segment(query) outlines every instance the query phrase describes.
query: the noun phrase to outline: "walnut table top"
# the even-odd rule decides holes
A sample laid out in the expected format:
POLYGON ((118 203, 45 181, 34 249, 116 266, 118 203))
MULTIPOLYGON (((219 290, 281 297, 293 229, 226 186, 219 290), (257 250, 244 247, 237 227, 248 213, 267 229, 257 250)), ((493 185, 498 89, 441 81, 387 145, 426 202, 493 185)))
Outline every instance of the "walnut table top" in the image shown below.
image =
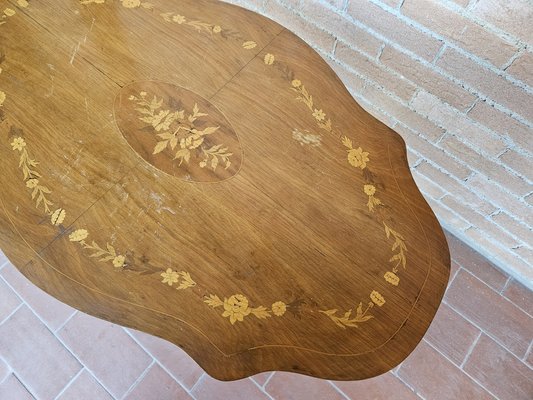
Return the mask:
POLYGON ((409 355, 429 326, 444 293, 449 273, 449 252, 441 228, 410 175, 403 139, 360 108, 325 61, 290 31, 264 17, 221 2, 202 0, 119 0, 53 1, 0 0, 0 185, 0 245, 15 266, 35 284, 62 301, 92 315, 165 338, 188 352, 211 376, 228 381, 268 370, 285 370, 336 380, 362 379, 388 371, 409 355))

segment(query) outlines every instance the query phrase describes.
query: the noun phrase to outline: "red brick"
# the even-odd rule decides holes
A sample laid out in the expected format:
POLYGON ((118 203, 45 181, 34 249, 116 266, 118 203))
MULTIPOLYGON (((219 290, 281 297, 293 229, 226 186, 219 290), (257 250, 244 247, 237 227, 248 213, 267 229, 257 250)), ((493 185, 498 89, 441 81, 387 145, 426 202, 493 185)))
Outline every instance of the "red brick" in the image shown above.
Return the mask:
POLYGON ((523 357, 526 353, 533 335, 533 319, 514 304, 503 297, 470 274, 461 270, 448 289, 445 296, 446 303, 470 320, 488 334, 495 338, 518 357, 523 357))
POLYGON ((339 400, 345 400, 343 396, 335 389, 331 383, 325 380, 287 372, 276 372, 266 385, 265 389, 271 396, 277 400, 294 400, 316 398, 316 399, 339 400))
POLYGON ((470 223, 463 218, 442 205, 439 201, 434 200, 428 197, 426 200, 435 214, 440 223, 450 229, 461 231, 467 229, 471 226, 470 223))
POLYGON ((530 106, 533 102, 533 96, 529 94, 519 87, 513 84, 502 77, 484 67, 454 50, 448 47, 437 62, 437 65, 478 91, 530 121, 533 121, 533 107, 530 106))
POLYGON ((134 337, 141 345, 148 352, 179 382, 185 387, 191 389, 203 373, 203 371, 191 357, 177 346, 163 339, 138 331, 129 329, 134 337))
MULTIPOLYGON (((496 208, 470 190, 466 184, 453 178, 449 174, 443 172, 427 162, 423 162, 416 167, 417 171, 427 177, 448 192, 453 194, 459 200, 471 205, 482 212, 489 214, 492 212, 496 211, 496 208)), ((446 170, 446 166, 439 166, 439 168, 446 170)))
POLYGON ((0 399, 27 400, 34 400, 34 398, 22 384, 14 375, 10 375, 10 376, 0 383, 0 399))
POLYGON ((481 0, 476 3, 471 12, 476 16, 489 22, 501 29, 512 34, 527 43, 533 43, 533 24, 531 24, 532 13, 531 12, 531 4, 526 0, 481 0))
POLYGON ((533 393, 533 370, 530 369, 487 336, 482 335, 472 352, 463 369, 492 393, 502 400, 531 400, 533 393))
POLYGON ((345 0, 325 0, 326 2, 330 4, 336 8, 340 10, 342 10, 345 2, 345 0))
POLYGON ((480 213, 475 209, 454 198, 451 194, 441 198, 441 202, 448 207, 453 210, 467 220, 474 226, 483 231, 486 235, 499 242, 501 246, 511 249, 516 247, 522 244, 522 242, 504 231, 501 227, 490 220, 486 214, 484 215, 480 213))
POLYGON ((273 374, 273 372, 266 372, 258 374, 257 374, 251 377, 259 386, 264 386, 268 380, 273 374))
POLYGON ((483 101, 479 101, 468 114, 469 117, 489 128, 495 132, 504 135, 513 141, 518 146, 532 153, 533 153, 533 142, 531 138, 533 135, 533 129, 530 128, 504 113, 489 105, 483 101))
POLYGON ((425 336, 427 341, 457 365, 460 366, 464 360, 470 349, 480 334, 480 330, 466 320, 445 304, 441 304, 437 313, 425 336))
POLYGON ((110 400, 114 400, 111 396, 95 379, 85 368, 68 386, 62 394, 56 400, 76 400, 87 399, 110 400))
POLYGON ((476 126, 471 120, 448 105, 444 103, 437 97, 423 91, 418 93, 412 102, 412 107, 418 112, 426 116, 431 120, 462 139, 468 142, 474 147, 494 156, 499 154, 508 147, 502 138, 489 131, 476 126))
POLYGON ((464 8, 466 8, 468 5, 470 1, 471 0, 451 0, 451 1, 464 8))
POLYGON ((446 235, 452 259, 464 268, 473 274, 496 291, 500 292, 503 288, 508 280, 508 276, 502 272, 484 257, 458 238, 447 232, 446 235))
POLYGON ((343 65, 337 60, 333 59, 326 59, 326 60, 336 73, 350 92, 353 93, 361 94, 366 83, 360 76, 350 71, 343 65))
POLYGON ((490 62, 499 67, 508 62, 517 50, 517 46, 510 43, 504 40, 470 20, 434 1, 428 0, 405 0, 401 9, 402 13, 420 23, 436 33, 450 40, 466 50, 490 62))
POLYGON ((379 399, 396 400, 416 400, 420 398, 395 376, 390 372, 374 378, 351 382, 347 381, 339 381, 331 382, 337 387, 346 395, 351 399, 356 400, 375 400, 379 399))
POLYGON ((416 87, 405 79, 394 75, 387 71, 381 66, 374 61, 349 47, 342 42, 338 42, 335 52, 335 58, 344 63, 355 70, 355 71, 386 89, 388 91, 393 93, 400 98, 408 101, 416 91, 416 87))
POLYGON ((384 49, 380 57, 380 61, 387 66, 401 74, 415 84, 420 86, 429 92, 437 96, 457 109, 464 111, 471 107, 477 97, 473 95, 450 80, 437 73, 419 62, 387 45, 384 49))
POLYGON ((499 158, 505 165, 519 174, 526 178, 530 179, 532 174, 532 167, 533 165, 530 157, 522 153, 519 153, 514 150, 510 149, 503 153, 499 158))
POLYGON ((82 368, 78 362, 59 341, 46 327, 26 306, 22 306, 6 321, 0 327, 0 353, 2 357, 12 368, 18 377, 36 398, 51 399, 55 398, 65 386, 82 368))
POLYGON ((530 315, 533 316, 533 292, 524 286, 520 283, 513 279, 507 286, 502 293, 504 296, 530 315))
POLYGON ((0 278, 0 322, 7 318, 22 302, 22 301, 8 285, 0 278))
POLYGON ((426 118, 417 113, 406 106, 374 85, 368 83, 361 91, 361 95, 370 101, 371 103, 379 105, 379 107, 396 119, 411 129, 417 132, 427 140, 434 142, 441 138, 444 132, 444 129, 440 128, 426 118))
POLYGON ((459 179, 464 179, 471 175, 472 171, 467 167, 459 163, 447 153, 446 153, 440 148, 429 142, 419 135, 409 129, 403 129, 400 125, 394 129, 398 131, 406 142, 408 147, 421 154, 423 158, 428 159, 437 164, 454 176, 459 179))
POLYGON ((533 52, 526 52, 514 60, 511 66, 506 69, 507 72, 528 85, 533 87, 533 74, 530 72, 533 71, 533 52))
POLYGON ((494 398, 478 385, 458 368, 424 341, 419 344, 415 350, 402 364, 398 372, 399 377, 412 387, 416 388, 421 397, 434 400, 443 400, 474 399, 478 400, 494 398))
POLYGON ((380 109, 379 109, 373 104, 369 102, 364 98, 360 97, 356 97, 358 104, 367 112, 390 128, 394 126, 396 122, 393 118, 386 114, 380 109))
POLYGON ((440 144, 443 148, 456 157, 466 163, 481 174, 496 182, 513 193, 520 197, 531 192, 531 185, 522 178, 511 173, 496 162, 491 159, 480 154, 470 146, 461 141, 454 135, 447 135, 441 140, 440 144))
POLYGON ((507 191, 500 188, 484 176, 477 174, 467 179, 466 185, 480 195, 490 200, 491 202, 505 210, 515 217, 518 220, 530 225, 533 225, 533 214, 526 203, 518 199, 507 191))
POLYGON ((469 241, 477 246, 483 254, 489 256, 499 266, 505 271, 511 273, 516 277, 526 282, 533 282, 533 269, 531 269, 531 264, 517 257, 517 254, 512 250, 506 249, 499 244, 499 242, 492 240, 483 232, 472 227, 464 232, 465 240, 469 241))
POLYGON ((192 400, 192 397, 187 394, 187 392, 158 365, 154 364, 126 397, 125 400, 144 400, 148 399, 167 400, 192 400))
POLYGON ((269 400, 268 396, 262 392, 256 384, 250 379, 242 379, 237 381, 225 382, 216 380, 205 374, 191 392, 195 399, 200 400, 225 400, 229 399, 234 400, 248 400, 252 399, 256 400, 269 400))
POLYGON ((433 60, 442 45, 442 42, 431 37, 414 28, 400 20, 394 15, 367 0, 351 0, 347 12, 355 19, 386 37, 390 40, 399 44, 425 59, 429 61, 433 60))
POLYGON ((121 398, 152 362, 152 358, 142 350, 140 346, 119 326, 98 319, 79 312, 58 332, 59 336, 68 347, 93 374, 110 394, 117 398, 121 398))
POLYGON ((56 330, 68 320, 77 310, 59 301, 36 286, 23 275, 10 263, 1 272, 2 277, 9 283, 24 300, 45 323, 52 331, 56 330))
POLYGON ((377 56, 382 45, 382 41, 378 39, 364 30, 358 27, 345 17, 316 1, 303 1, 299 10, 305 17, 318 26, 349 45, 357 48, 373 57, 377 56))
POLYGON ((274 0, 265 0, 264 9, 265 14, 279 23, 284 26, 287 27, 309 44, 322 50, 326 53, 331 53, 336 39, 330 34, 318 28, 293 12, 284 7, 274 0))
POLYGON ((506 211, 502 211, 492 216, 492 220, 496 223, 501 226, 508 231, 511 232, 520 238, 527 244, 533 248, 533 236, 531 233, 531 228, 524 224, 511 217, 506 211))
POLYGON ((447 193, 441 188, 441 187, 430 180, 423 175, 419 173, 415 169, 412 174, 415 181, 418 187, 424 195, 428 195, 434 199, 439 199, 447 193))

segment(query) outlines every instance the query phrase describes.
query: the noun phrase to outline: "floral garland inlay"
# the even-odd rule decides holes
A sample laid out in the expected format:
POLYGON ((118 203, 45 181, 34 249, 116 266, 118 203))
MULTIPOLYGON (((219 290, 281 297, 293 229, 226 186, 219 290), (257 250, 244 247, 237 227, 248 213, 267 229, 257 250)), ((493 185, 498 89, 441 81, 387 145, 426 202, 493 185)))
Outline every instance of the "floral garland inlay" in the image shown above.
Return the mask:
MULTIPOLYGON (((199 33, 204 32, 211 34, 217 34, 222 36, 225 38, 233 38, 241 41, 243 49, 250 50, 258 46, 255 41, 249 40, 244 41, 239 33, 229 29, 224 29, 219 25, 206 22, 199 20, 190 19, 182 14, 174 12, 164 12, 159 14, 165 22, 192 27, 194 29, 199 33)), ((140 0, 120 0, 123 7, 130 9, 143 8, 150 10, 154 10, 154 4, 147 2, 143 2, 140 0)), ((95 4, 104 4, 106 0, 80 0, 80 4, 84 5, 95 4)), ((18 0, 22 2, 26 0, 18 0)))
POLYGON ((224 299, 223 301, 216 295, 211 294, 203 300, 209 306, 213 308, 223 307, 225 312, 221 313, 223 317, 229 317, 231 325, 238 321, 242 322, 246 316, 253 315, 259 319, 263 319, 271 317, 273 315, 280 317, 284 315, 287 309, 287 305, 284 302, 280 301, 273 303, 270 309, 263 306, 259 306, 254 308, 250 308, 248 299, 243 294, 236 294, 224 299))
MULTIPOLYGON (((202 130, 195 129, 195 120, 208 115, 201 112, 196 104, 187 116, 185 110, 162 110, 162 100, 158 100, 155 95, 151 101, 146 100, 147 93, 141 92, 140 97, 134 96, 129 97, 140 107, 136 109, 142 116, 138 118, 151 125, 159 139, 152 154, 157 154, 168 148, 175 150, 179 144, 180 149, 175 153, 175 159, 188 163, 192 151, 201 151, 205 157, 200 163, 201 168, 209 166, 214 170, 222 163, 227 169, 231 164, 229 159, 232 154, 220 144, 206 148, 202 146, 206 137, 217 131, 220 127, 208 127, 202 130)), ((53 202, 47 197, 53 192, 40 183, 41 175, 37 170, 38 162, 29 155, 25 138, 16 135, 11 143, 12 150, 19 153, 19 167, 22 171, 24 184, 31 190, 31 197, 37 209, 42 208, 53 226, 61 226, 67 215, 66 210, 60 207, 52 211, 53 202)), ((265 319, 274 316, 281 317, 290 309, 297 308, 302 299, 288 305, 282 301, 276 301, 268 308, 264 306, 250 307, 248 298, 241 294, 235 294, 222 300, 217 295, 212 294, 204 297, 204 303, 214 309, 223 308, 222 317, 228 318, 231 324, 244 321, 245 317, 252 315, 259 319, 265 319)), ((342 145, 346 148, 348 164, 362 171, 366 182, 363 186, 363 192, 368 198, 367 205, 369 212, 373 213, 385 204, 376 196, 377 188, 374 182, 373 175, 369 170, 370 154, 354 144, 348 136, 340 135, 342 145)), ((377 290, 372 290, 365 307, 363 301, 339 316, 338 309, 318 310, 341 328, 355 327, 375 317, 369 312, 374 306, 382 307, 387 301, 377 290)), ((109 262, 115 269, 126 270, 128 266, 127 256, 117 251, 108 241, 103 247, 95 241, 87 241, 89 234, 87 229, 80 228, 72 231, 68 237, 70 242, 77 243, 84 249, 91 252, 89 256, 101 262, 109 262)), ((405 269, 407 248, 404 237, 388 225, 384 218, 382 220, 387 239, 394 239, 391 249, 393 255, 389 261, 394 266, 382 276, 387 283, 398 287, 400 280, 398 273, 400 266, 405 269)), ((308 108, 318 127, 330 133, 334 133, 332 121, 323 110, 317 106, 311 94, 300 80, 290 78, 290 90, 297 93, 296 100, 302 103, 308 108)), ((189 19, 177 13, 161 13, 161 17, 166 21, 189 26, 200 32, 231 37, 233 33, 217 25, 189 19)), ((157 273, 161 284, 180 290, 196 287, 197 283, 192 278, 189 272, 168 268, 157 273)), ((322 140, 320 136, 302 132, 295 128, 292 136, 301 143, 316 145, 322 140)), ((137 0, 120 0, 123 7, 153 9, 153 4, 137 0)), ((6 7, 0 19, 0 25, 5 24, 5 19, 16 14, 15 10, 6 7)), ((267 53, 263 60, 265 65, 272 66, 278 63, 274 54, 267 53)), ((258 45, 253 41, 244 41, 241 46, 246 49, 253 49, 258 45)), ((83 0, 81 4, 103 4, 106 0, 83 0)), ((0 108, 4 105, 7 95, 0 90, 0 108)), ((18 7, 27 7, 29 3, 25 0, 17 0, 18 7)), ((291 72, 286 66, 281 65, 284 73, 291 72)))
POLYGON ((135 101, 138 106, 135 110, 141 114, 140 120, 151 125, 159 139, 153 151, 154 155, 161 153, 168 147, 174 151, 179 143, 179 150, 176 151, 174 159, 179 159, 180 167, 183 162, 188 163, 192 152, 202 155, 203 159, 198 163, 202 169, 209 165, 214 171, 222 163, 227 170, 231 165, 230 157, 234 154, 221 144, 204 147, 206 137, 218 131, 220 127, 209 126, 201 130, 197 129, 195 121, 209 114, 200 112, 196 102, 191 113, 186 114, 185 109, 177 110, 161 109, 164 99, 158 100, 155 94, 151 100, 147 100, 147 92, 140 92, 139 97, 133 95, 129 97, 129 101, 135 101))
MULTIPOLYGON (((334 133, 332 121, 323 110, 317 106, 313 97, 301 80, 294 78, 294 74, 285 64, 277 62, 273 54, 268 53, 264 57, 264 64, 268 66, 276 65, 282 73, 290 82, 290 89, 298 94, 295 100, 302 103, 308 108, 318 127, 333 135, 334 133)), ((339 134, 342 144, 346 149, 348 163, 353 167, 362 171, 366 182, 363 186, 362 191, 368 197, 367 204, 369 212, 374 213, 378 207, 384 207, 382 201, 376 196, 377 188, 374 182, 373 175, 368 168, 370 161, 370 154, 361 147, 354 146, 353 141, 345 135, 339 134)), ((357 327, 361 323, 373 318, 368 312, 375 305, 382 307, 385 303, 385 299, 378 291, 374 290, 369 294, 370 300, 365 310, 361 301, 355 310, 355 316, 351 308, 341 316, 337 316, 338 309, 320 310, 320 312, 326 315, 337 325, 343 328, 350 327, 357 327)), ((394 242, 392 246, 393 255, 388 262, 394 263, 392 270, 385 273, 383 277, 386 282, 397 287, 401 278, 397 275, 400 264, 405 270, 407 261, 406 257, 407 247, 403 236, 389 227, 383 218, 384 231, 387 239, 393 238, 394 242)), ((300 138, 299 131, 296 127, 293 131, 293 138, 300 138)))

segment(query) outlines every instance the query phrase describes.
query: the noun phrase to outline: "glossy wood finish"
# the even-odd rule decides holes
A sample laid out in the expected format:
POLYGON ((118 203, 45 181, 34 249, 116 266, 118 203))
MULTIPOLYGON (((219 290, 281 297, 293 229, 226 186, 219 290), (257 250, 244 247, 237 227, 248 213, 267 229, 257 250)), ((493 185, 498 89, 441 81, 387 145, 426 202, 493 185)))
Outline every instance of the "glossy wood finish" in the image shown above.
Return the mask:
POLYGON ((1 1, 2 9, 10 8, 0 26, 1 146, 0 245, 13 262, 34 283, 61 300, 87 313, 162 337, 185 349, 211 376, 228 381, 268 370, 286 370, 337 380, 362 379, 385 372, 403 360, 422 338, 442 298, 449 274, 449 253, 442 229, 411 178, 403 139, 360 108, 325 62, 294 34, 269 20, 234 6, 212 1, 159 1, 145 4, 135 0, 95 2, 1 1))

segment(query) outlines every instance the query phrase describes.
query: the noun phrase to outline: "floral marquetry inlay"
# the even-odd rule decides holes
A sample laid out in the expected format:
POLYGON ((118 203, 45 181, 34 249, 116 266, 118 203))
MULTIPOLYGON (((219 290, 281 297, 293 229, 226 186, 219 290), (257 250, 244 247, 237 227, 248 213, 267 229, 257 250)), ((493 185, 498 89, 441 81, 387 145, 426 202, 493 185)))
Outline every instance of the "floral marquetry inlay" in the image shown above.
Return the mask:
POLYGON ((115 100, 115 115, 118 127, 132 148, 143 158, 158 169, 187 181, 200 182, 217 182, 231 177, 237 173, 242 161, 242 151, 237 135, 222 113, 207 100, 184 88, 161 82, 146 81, 134 83, 123 88, 115 100))
POLYGON ((20 271, 41 288, 68 304, 93 315, 164 338, 186 350, 212 376, 229 381, 267 370, 284 370, 332 379, 362 379, 383 373, 403 360, 425 332, 446 286, 446 243, 436 220, 409 175, 404 144, 399 137, 359 108, 325 62, 291 32, 263 17, 224 2, 208 0, 82 0, 67 2, 48 0, 8 0, 0 9, 0 157, 4 170, 0 177, 0 245, 20 271))

